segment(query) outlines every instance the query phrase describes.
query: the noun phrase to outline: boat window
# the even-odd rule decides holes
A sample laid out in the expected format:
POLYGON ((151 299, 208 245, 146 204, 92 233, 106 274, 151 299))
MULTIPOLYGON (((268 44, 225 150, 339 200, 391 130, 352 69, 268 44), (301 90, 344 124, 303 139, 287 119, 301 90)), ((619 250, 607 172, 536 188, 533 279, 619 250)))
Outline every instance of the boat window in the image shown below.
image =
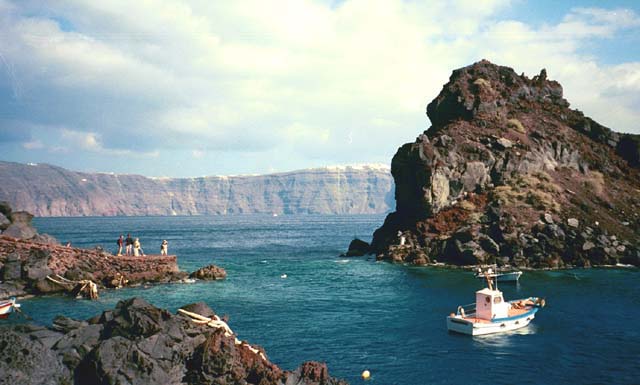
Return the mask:
POLYGON ((485 301, 488 303, 492 302, 491 301, 490 297, 486 296, 488 297, 485 297, 485 301))
POLYGON ((499 296, 498 296, 494 298, 494 303, 497 304, 502 302, 502 298, 499 296))

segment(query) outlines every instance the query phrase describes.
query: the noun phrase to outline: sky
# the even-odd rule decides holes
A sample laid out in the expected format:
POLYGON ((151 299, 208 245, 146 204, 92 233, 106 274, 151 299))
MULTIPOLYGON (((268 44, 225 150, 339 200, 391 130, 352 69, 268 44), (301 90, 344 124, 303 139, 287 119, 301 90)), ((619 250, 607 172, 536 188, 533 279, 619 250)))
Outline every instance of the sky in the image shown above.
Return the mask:
POLYGON ((545 67, 549 77, 563 84, 565 97, 573 107, 616 131, 640 133, 640 1, 465 0, 453 1, 352 0, 240 1, 181 0, 99 1, 71 0, 0 0, 0 160, 27 163, 49 163, 73 170, 181 177, 270 173, 325 166, 372 163, 389 165, 395 150, 431 126, 424 109, 436 97, 454 69, 486 59, 532 77, 545 67))

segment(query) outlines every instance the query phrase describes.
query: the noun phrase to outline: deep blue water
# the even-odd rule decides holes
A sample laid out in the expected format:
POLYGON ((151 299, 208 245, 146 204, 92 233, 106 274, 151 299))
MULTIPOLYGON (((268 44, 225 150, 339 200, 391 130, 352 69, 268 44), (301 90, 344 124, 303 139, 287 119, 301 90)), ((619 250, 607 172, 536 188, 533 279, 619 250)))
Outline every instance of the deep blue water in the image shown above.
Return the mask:
POLYGON ((370 257, 347 259, 338 257, 355 235, 369 241, 372 233, 384 220, 379 216, 265 216, 102 218, 38 218, 34 221, 40 232, 52 234, 62 242, 71 241, 75 246, 89 247, 99 244, 114 250, 117 236, 122 232, 139 237, 146 252, 157 252, 162 238, 168 239, 171 253, 178 254, 181 268, 189 271, 211 263, 224 267, 229 274, 225 281, 165 285, 102 292, 99 301, 75 300, 60 296, 23 300, 23 310, 39 322, 47 324, 58 314, 87 318, 115 305, 118 300, 139 295, 156 305, 175 311, 180 305, 205 300, 217 313, 230 315, 230 326, 242 339, 264 346, 271 360, 285 369, 292 369, 305 360, 327 361, 331 375, 347 379, 352 384, 364 383, 358 376, 365 368, 372 372, 371 384, 565 384, 639 384, 640 379, 640 272, 636 269, 601 269, 539 272, 525 272, 518 286, 500 285, 507 299, 536 295, 546 297, 547 305, 528 328, 508 334, 475 338, 447 333, 444 317, 456 309, 457 305, 473 302, 474 293, 481 285, 470 273, 456 270, 410 267, 376 262, 370 257))

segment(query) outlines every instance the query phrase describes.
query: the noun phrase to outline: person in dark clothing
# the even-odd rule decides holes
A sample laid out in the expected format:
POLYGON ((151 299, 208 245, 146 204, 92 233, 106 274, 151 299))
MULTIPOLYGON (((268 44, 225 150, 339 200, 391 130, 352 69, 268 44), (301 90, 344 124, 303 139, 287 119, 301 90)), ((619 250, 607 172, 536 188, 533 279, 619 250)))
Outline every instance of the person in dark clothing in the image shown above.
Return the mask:
POLYGON ((131 256, 133 253, 133 246, 134 242, 130 235, 131 234, 127 234, 127 237, 125 241, 126 247, 126 254, 127 256, 131 256))

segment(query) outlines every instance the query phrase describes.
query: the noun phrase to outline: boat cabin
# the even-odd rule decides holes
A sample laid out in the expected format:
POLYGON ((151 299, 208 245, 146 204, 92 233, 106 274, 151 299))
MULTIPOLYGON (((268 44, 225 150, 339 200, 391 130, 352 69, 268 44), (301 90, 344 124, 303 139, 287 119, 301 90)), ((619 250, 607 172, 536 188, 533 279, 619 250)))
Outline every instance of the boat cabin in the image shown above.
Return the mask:
POLYGON ((491 320, 495 318, 505 318, 509 316, 510 303, 504 301, 502 292, 498 290, 492 290, 488 288, 485 288, 476 292, 476 317, 480 319, 491 320))

